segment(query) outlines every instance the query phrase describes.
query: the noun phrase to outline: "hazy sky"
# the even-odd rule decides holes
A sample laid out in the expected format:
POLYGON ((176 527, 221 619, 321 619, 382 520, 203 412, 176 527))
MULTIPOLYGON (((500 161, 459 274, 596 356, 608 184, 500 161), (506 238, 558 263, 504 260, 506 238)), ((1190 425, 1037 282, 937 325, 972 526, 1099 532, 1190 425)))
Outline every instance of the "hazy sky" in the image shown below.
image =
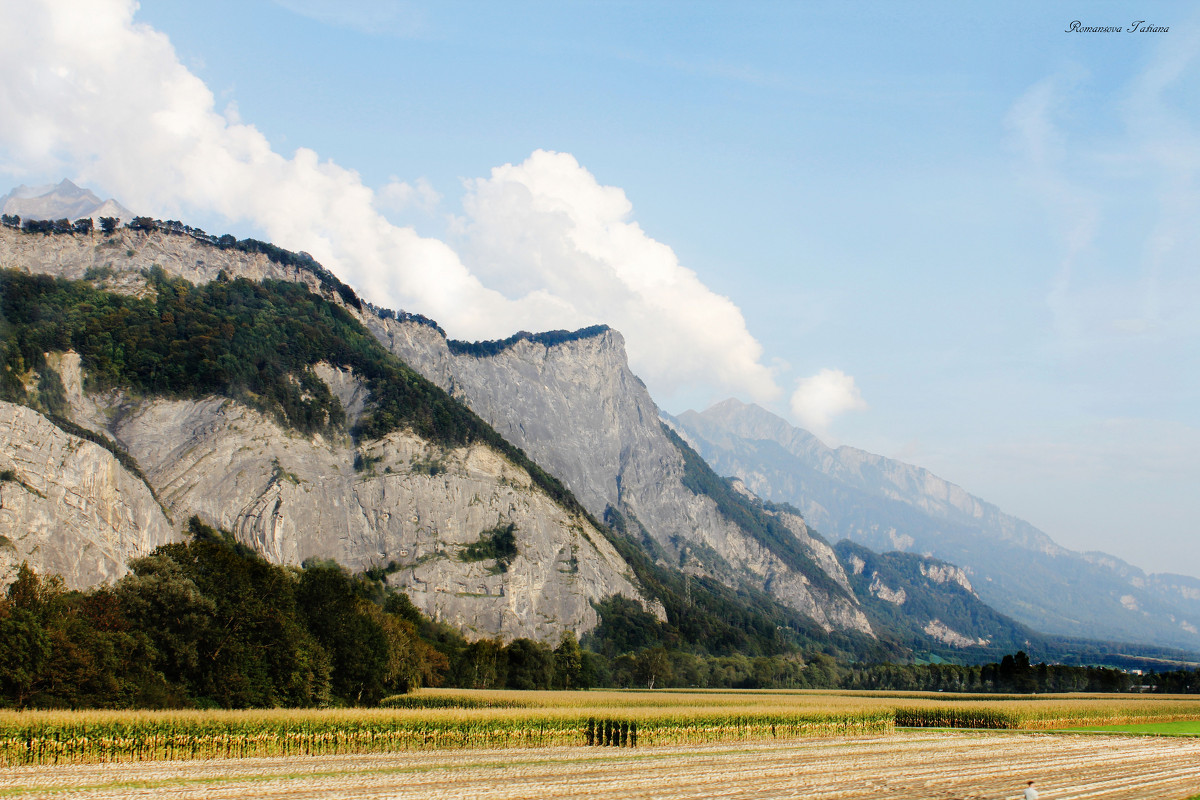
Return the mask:
POLYGON ((1069 548, 1107 550, 1149 570, 1200 574, 1200 226, 1200 16, 1194 3, 590 2, 168 2, 0 0, 0 187, 73 179, 138 211, 309 251, 375 302, 433 316, 459 339, 607 322, 625 333, 632 362, 663 407, 674 413, 734 395, 764 405, 826 438, 919 464, 1039 526, 1069 548), (1167 32, 1069 33, 1076 19, 1085 27, 1151 25, 1167 32))

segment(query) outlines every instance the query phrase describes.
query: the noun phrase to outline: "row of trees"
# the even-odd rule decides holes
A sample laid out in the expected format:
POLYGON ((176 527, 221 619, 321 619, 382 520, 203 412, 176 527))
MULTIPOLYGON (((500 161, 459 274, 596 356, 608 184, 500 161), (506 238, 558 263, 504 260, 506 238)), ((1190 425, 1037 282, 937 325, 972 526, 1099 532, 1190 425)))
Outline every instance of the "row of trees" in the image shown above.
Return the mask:
POLYGON ((422 615, 405 595, 363 575, 353 576, 332 562, 307 563, 301 570, 273 565, 231 538, 192 518, 190 542, 167 545, 130 563, 131 573, 115 584, 82 592, 66 590, 59 577, 41 577, 25 566, 0 600, 0 705, 11 707, 239 707, 375 705, 389 695, 446 683, 465 687, 525 689, 578 688, 583 683, 584 656, 572 633, 564 636, 556 649, 527 639, 467 641, 455 631, 422 615))
POLYGON ((1125 691, 1200 692, 1200 673, 1183 670, 1144 677, 1108 668, 1032 664, 1023 651, 990 665, 908 664, 850 665, 825 654, 719 655, 654 645, 611 654, 618 645, 607 631, 621 630, 611 615, 629 610, 620 605, 607 606, 604 623, 580 645, 570 632, 555 647, 528 639, 467 641, 453 628, 425 617, 406 596, 367 575, 353 576, 332 562, 307 563, 302 569, 274 566, 227 535, 192 519, 190 542, 164 546, 131 564, 131 573, 115 584, 83 592, 66 590, 58 577, 40 577, 25 567, 0 601, 0 705, 8 707, 237 707, 369 705, 419 686, 443 685, 468 688, 571 689, 594 687, 821 688, 1011 692, 1125 691))
POLYGON ((1002 657, 1001 662, 981 665, 933 664, 885 664, 855 667, 848 670, 842 681, 843 688, 931 691, 1022 693, 1111 692, 1149 691, 1165 693, 1200 693, 1200 672, 1184 670, 1145 674, 1106 667, 1039 663, 1034 665, 1024 651, 1002 657))
MULTIPOLYGON (((6 215, 0 215, 0 223, 6 227, 23 230, 28 233, 53 234, 80 234, 87 235, 92 233, 96 224, 92 218, 88 217, 78 219, 73 222, 66 218, 62 218, 55 220, 23 219, 18 215, 6 215)), ((114 217, 100 217, 99 221, 101 231, 106 234, 112 234, 117 230, 120 220, 114 217)))

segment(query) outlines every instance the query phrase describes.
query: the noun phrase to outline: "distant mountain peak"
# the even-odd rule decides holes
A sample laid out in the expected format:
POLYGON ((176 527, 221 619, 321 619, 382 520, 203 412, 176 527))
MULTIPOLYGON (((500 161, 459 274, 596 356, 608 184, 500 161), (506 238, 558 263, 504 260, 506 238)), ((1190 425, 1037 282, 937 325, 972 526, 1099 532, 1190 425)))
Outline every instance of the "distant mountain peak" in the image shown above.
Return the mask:
POLYGON ((115 217, 123 221, 133 220, 134 213, 112 198, 104 200, 90 190, 79 186, 65 177, 60 183, 37 186, 20 185, 0 198, 0 210, 5 214, 16 215, 24 219, 52 220, 65 218, 72 221, 83 218, 115 217))

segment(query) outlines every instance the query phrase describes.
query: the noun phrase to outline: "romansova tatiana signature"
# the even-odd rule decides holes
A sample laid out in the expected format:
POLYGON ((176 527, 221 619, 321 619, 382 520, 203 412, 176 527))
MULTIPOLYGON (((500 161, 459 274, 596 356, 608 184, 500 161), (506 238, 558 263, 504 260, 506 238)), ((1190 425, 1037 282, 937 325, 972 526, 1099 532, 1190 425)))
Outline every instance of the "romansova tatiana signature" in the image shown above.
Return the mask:
POLYGON ((1144 33, 1148 32, 1159 33, 1169 32, 1169 26, 1158 26, 1148 23, 1144 20, 1133 21, 1128 27, 1120 26, 1086 26, 1079 19, 1070 23, 1064 32, 1099 33, 1144 33))

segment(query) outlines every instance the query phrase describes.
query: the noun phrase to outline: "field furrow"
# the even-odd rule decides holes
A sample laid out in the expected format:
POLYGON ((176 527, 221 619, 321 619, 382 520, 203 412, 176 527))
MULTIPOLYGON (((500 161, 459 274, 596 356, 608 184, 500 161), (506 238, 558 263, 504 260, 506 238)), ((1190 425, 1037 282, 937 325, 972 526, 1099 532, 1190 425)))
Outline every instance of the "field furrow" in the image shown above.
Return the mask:
POLYGON ((1034 779, 1046 800, 1181 798, 1200 792, 1200 740, 1026 733, 903 732, 893 735, 800 740, 783 743, 726 744, 638 749, 572 748, 431 751, 389 754, 11 768, 0 770, 0 796, 28 798, 171 798, 175 800, 268 800, 272 798, 332 798, 420 800, 431 798, 481 798, 485 800, 639 798, 658 800, 697 800, 701 798, 838 798, 966 798, 989 800, 1018 797, 1027 779, 1034 779))

